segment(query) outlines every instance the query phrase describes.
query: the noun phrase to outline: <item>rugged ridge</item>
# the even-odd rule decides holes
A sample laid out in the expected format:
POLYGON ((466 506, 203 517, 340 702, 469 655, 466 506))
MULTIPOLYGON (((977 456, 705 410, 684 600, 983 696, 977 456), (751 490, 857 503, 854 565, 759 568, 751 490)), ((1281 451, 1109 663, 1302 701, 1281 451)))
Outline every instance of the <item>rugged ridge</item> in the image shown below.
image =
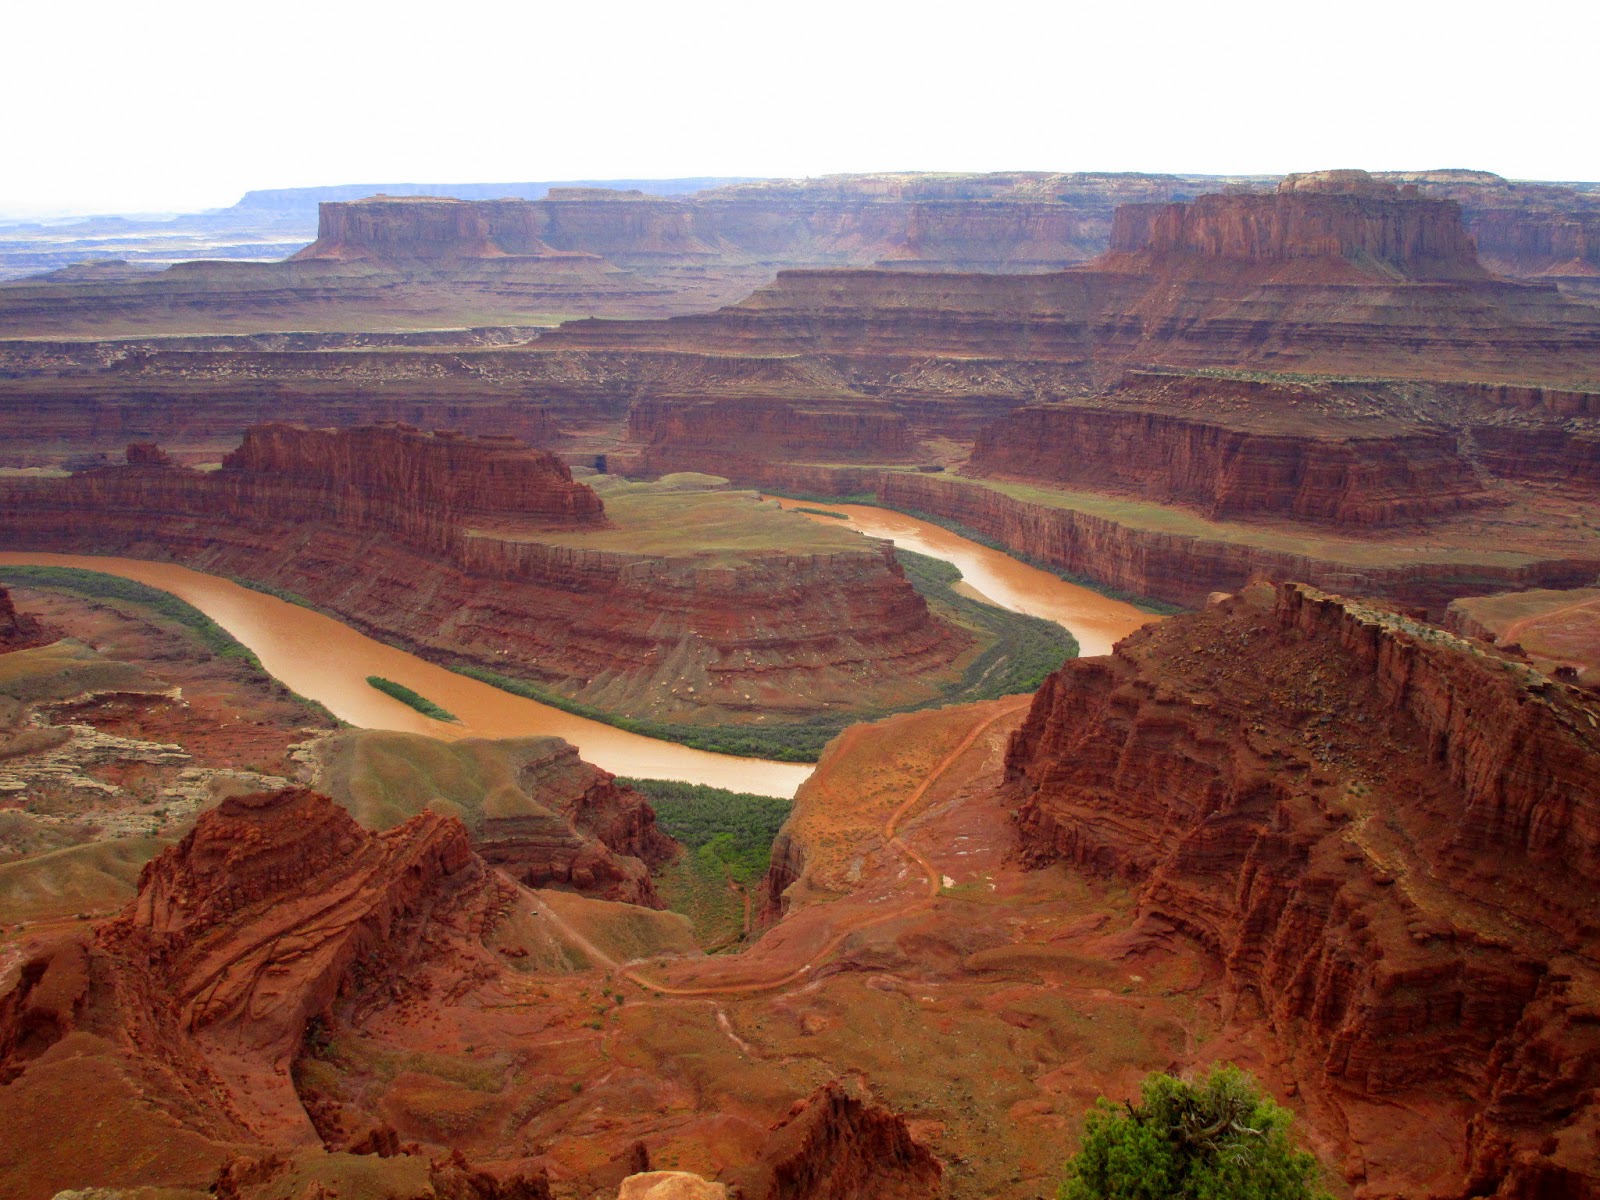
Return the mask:
MULTIPOLYGON (((1600 925, 1588 900, 1600 875, 1600 737, 1594 701, 1513 660, 1397 613, 1293 584, 1253 588, 1202 613, 1150 627, 1120 643, 1112 657, 1069 664, 1046 682, 1006 755, 1023 852, 1035 864, 1061 860, 1133 881, 1145 927, 1195 940, 1223 964, 1236 1004, 1260 1009, 1301 1069, 1337 1109, 1340 1089, 1436 1104, 1451 1096, 1467 1106, 1460 1132, 1469 1154, 1448 1195, 1537 1195, 1565 1180, 1593 1189, 1600 1181, 1581 1147, 1597 1123, 1593 1090, 1600 1081, 1600 1012, 1592 1001, 1600 970, 1592 952, 1600 925)), ((1359 1138, 1348 1170, 1361 1177, 1359 1138)))
POLYGON ((209 1138, 296 1146, 316 1145, 318 1140, 292 1084, 289 1071, 309 1022, 342 994, 396 978, 410 960, 433 952, 414 925, 422 917, 470 934, 488 929, 509 885, 496 881, 472 853, 461 822, 427 812, 384 834, 368 834, 325 797, 301 788, 231 798, 203 816, 184 841, 146 865, 137 896, 120 917, 97 928, 92 939, 57 946, 24 966, 20 986, 6 998, 5 1071, 16 1074, 74 1030, 110 1037, 141 1062, 140 1071, 160 1079, 165 1108, 179 1124, 209 1138))

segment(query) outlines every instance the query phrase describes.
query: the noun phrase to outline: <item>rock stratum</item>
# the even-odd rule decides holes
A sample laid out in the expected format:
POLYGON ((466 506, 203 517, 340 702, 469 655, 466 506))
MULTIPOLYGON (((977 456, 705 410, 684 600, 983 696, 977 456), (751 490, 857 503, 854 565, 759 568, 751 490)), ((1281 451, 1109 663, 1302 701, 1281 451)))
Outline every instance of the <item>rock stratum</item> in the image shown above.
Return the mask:
POLYGON ((1593 698, 1504 655, 1390 611, 1295 585, 1256 587, 1196 615, 1149 628, 1120 643, 1113 657, 1069 664, 1042 688, 1006 756, 1023 855, 1119 877, 1134 885, 1142 926, 1197 945, 1221 962, 1232 1005, 1265 1021, 1331 1113, 1343 1111, 1350 1171, 1364 1173, 1359 1145, 1370 1130, 1348 1115, 1355 1096, 1444 1111, 1458 1162, 1435 1163, 1449 1195, 1590 1195, 1600 1183, 1592 1148, 1600 1126, 1596 914, 1590 900, 1600 868, 1600 720, 1593 698))
POLYGON ((700 720, 709 712, 806 714, 826 705, 892 705, 938 694, 925 677, 945 673, 970 644, 965 634, 934 619, 895 561, 889 543, 866 543, 757 506, 752 496, 667 495, 652 505, 623 505, 633 515, 619 528, 597 495, 551 455, 503 438, 426 434, 402 426, 313 431, 279 425, 254 428, 215 472, 174 467, 137 450, 129 463, 56 478, 0 478, 0 515, 14 548, 154 557, 273 585, 330 608, 360 627, 399 637, 431 656, 526 676, 609 709, 700 720), (712 508, 734 530, 732 548, 684 539, 678 529, 712 508))

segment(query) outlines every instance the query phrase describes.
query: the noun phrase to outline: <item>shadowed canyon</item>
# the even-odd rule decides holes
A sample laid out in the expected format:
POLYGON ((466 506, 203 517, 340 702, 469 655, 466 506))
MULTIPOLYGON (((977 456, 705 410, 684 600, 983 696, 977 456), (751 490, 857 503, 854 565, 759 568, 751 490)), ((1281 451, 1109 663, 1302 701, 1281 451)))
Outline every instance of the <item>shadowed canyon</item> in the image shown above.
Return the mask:
POLYGON ((1600 189, 1460 171, 1324 171, 1280 178, 1040 173, 860 176, 258 195, 201 223, 230 260, 71 265, 1 228, 0 263, 50 272, 0 283, 0 1183, 17 1200, 418 1199, 1029 1200, 1055 1197, 1094 1099, 1133 1100, 1145 1075, 1239 1063, 1288 1111, 1331 1196, 1364 1200, 1593 1200, 1600 1191, 1600 189))

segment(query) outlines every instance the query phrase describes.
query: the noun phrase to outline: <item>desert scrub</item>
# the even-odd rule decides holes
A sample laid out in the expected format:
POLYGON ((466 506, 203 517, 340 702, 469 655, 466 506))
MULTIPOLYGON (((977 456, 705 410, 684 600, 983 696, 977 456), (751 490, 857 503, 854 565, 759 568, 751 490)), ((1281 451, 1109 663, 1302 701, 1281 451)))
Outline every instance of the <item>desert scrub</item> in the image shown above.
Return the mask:
POLYGON ((772 841, 793 807, 790 800, 675 781, 619 777, 617 782, 646 795, 663 830, 693 852, 712 846, 712 855, 739 882, 752 882, 768 870, 772 841))
POLYGON ((368 676, 365 681, 376 689, 398 700, 424 715, 437 720, 451 722, 458 722, 458 718, 443 708, 402 684, 377 676, 368 676))

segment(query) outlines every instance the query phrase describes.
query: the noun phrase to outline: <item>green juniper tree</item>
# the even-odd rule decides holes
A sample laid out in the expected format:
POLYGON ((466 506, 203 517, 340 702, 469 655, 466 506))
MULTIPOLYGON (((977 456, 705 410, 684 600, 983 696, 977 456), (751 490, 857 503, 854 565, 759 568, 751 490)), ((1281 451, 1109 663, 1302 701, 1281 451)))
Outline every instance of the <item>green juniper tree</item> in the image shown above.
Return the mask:
POLYGON ((1292 1114, 1258 1092, 1254 1079, 1234 1066, 1215 1067, 1208 1077, 1194 1084, 1157 1072, 1143 1081, 1141 1104, 1118 1107, 1102 1097, 1086 1117, 1081 1149, 1068 1162, 1059 1200, 1327 1200, 1315 1157, 1295 1146, 1289 1134, 1292 1114))

